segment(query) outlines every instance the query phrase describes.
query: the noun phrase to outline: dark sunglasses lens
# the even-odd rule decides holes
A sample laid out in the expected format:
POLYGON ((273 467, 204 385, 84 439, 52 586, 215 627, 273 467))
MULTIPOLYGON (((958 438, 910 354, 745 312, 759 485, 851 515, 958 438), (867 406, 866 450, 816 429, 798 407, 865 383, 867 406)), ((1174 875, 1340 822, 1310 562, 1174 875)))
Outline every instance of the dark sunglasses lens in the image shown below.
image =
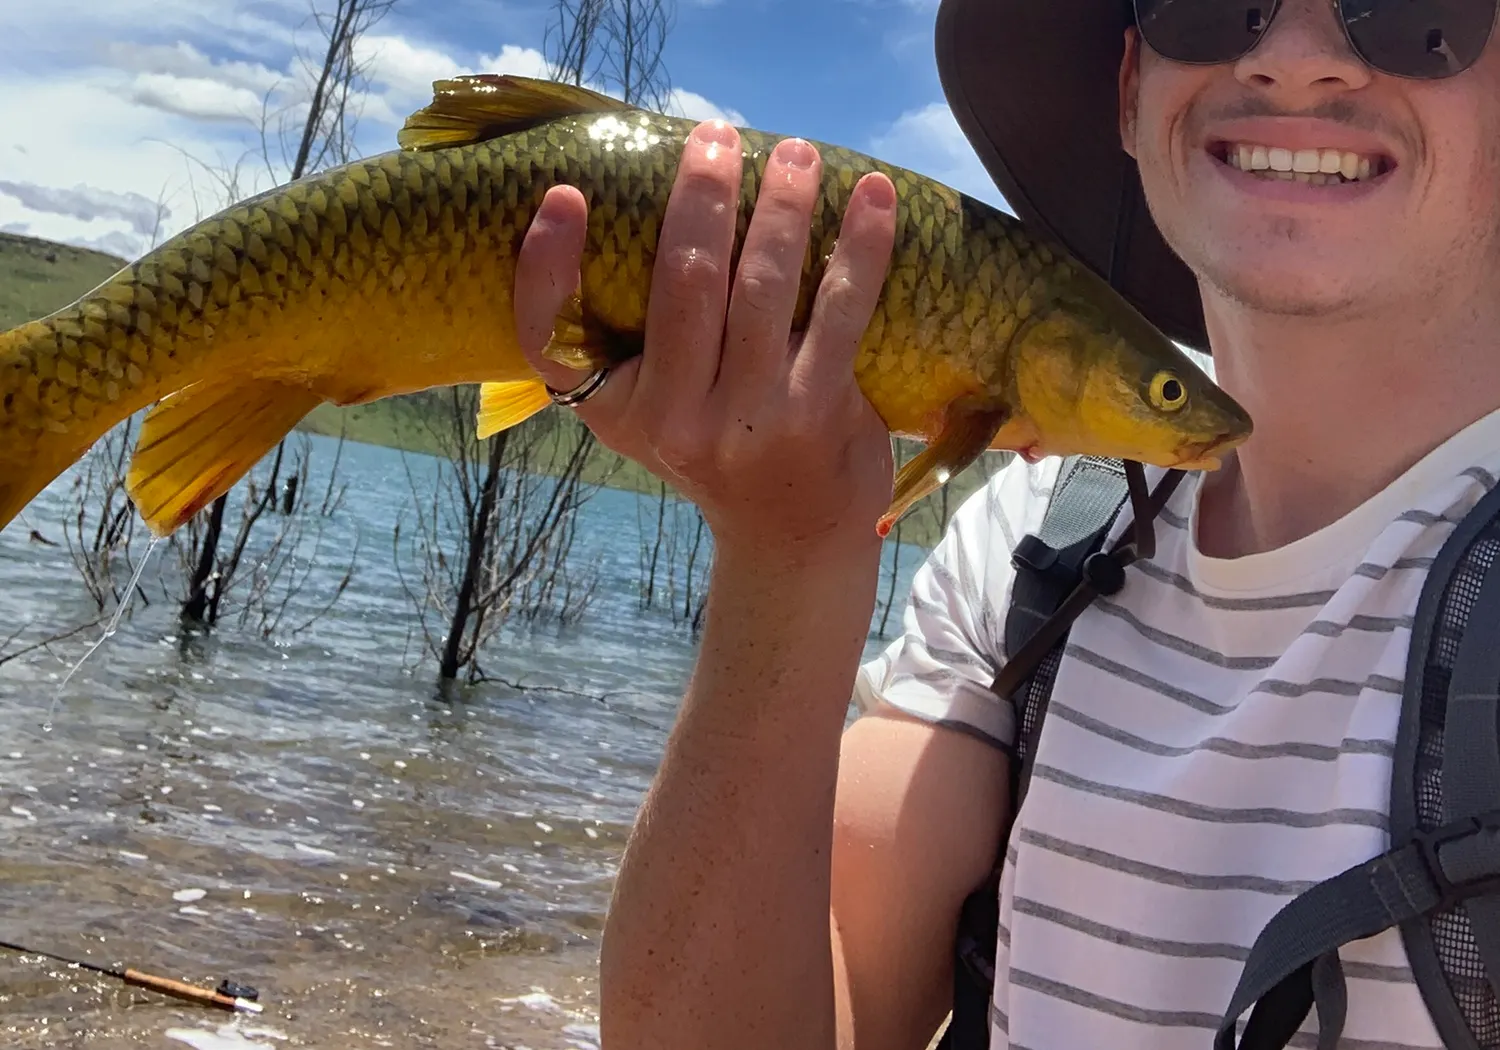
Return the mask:
POLYGON ((1249 51, 1259 39, 1275 10, 1276 0, 1135 0, 1137 25, 1144 42, 1164 57, 1179 62, 1210 63, 1234 61, 1249 51))
POLYGON ((1371 66, 1393 75, 1417 78, 1440 78, 1458 73, 1471 65, 1483 50, 1489 38, 1496 14, 1495 0, 1343 0, 1342 11, 1352 45, 1371 66))

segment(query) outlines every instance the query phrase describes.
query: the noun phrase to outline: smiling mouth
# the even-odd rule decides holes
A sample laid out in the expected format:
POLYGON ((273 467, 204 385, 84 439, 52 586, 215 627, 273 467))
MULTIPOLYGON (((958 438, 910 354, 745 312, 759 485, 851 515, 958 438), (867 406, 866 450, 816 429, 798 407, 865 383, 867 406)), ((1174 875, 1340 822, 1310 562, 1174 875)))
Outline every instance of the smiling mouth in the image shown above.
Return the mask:
POLYGON ((1208 152, 1220 162, 1258 178, 1303 182, 1313 185, 1337 185, 1375 180, 1395 169, 1394 158, 1378 153, 1361 153, 1331 148, 1308 148, 1295 150, 1255 143, 1222 141, 1209 145, 1208 152))

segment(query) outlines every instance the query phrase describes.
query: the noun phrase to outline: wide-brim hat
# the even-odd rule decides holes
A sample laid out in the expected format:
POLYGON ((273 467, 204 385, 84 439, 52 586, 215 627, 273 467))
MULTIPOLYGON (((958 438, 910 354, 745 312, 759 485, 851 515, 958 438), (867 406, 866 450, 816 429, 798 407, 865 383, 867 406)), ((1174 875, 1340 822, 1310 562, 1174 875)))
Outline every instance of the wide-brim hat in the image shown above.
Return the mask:
POLYGON ((941 0, 936 21, 936 61, 941 84, 957 123, 1007 201, 1022 221, 1051 235, 1105 279, 1170 338, 1205 353, 1209 350, 1198 285, 1190 270, 1166 244, 1147 209, 1134 160, 1121 147, 1118 116, 1118 80, 1130 10, 1128 0, 941 0))

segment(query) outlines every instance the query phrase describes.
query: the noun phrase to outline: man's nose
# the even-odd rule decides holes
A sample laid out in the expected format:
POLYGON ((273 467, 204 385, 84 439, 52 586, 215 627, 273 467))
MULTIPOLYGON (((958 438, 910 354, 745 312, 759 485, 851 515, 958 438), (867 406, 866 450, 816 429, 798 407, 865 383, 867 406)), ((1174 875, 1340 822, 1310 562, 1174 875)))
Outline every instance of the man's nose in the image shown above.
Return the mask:
POLYGON ((1235 75, 1240 82, 1267 96, 1278 108, 1293 111, 1303 110, 1345 92, 1361 88, 1371 80, 1371 70, 1353 53, 1337 20, 1338 16, 1330 0, 1283 0, 1266 34, 1249 54, 1235 63, 1235 75))

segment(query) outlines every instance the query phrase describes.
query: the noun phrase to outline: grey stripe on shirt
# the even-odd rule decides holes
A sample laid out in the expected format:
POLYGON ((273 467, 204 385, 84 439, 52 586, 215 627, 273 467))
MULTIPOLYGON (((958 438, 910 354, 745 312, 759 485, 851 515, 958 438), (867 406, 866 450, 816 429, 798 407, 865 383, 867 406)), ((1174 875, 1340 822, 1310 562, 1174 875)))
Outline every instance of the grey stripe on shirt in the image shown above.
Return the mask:
MULTIPOLYGON (((1215 958, 1241 962, 1248 958, 1249 950, 1247 946, 1226 943, 1181 941, 1147 936, 1097 922, 1071 912, 1017 895, 1013 899, 1013 912, 1067 928, 1095 939, 1154 954, 1182 958, 1215 958)), ((1414 983, 1414 978, 1408 968, 1353 961, 1343 961, 1345 977, 1395 983, 1414 983)))
POLYGON ((1239 823, 1269 824, 1298 828, 1337 826, 1365 826, 1383 829, 1388 827, 1388 817, 1384 812, 1356 807, 1343 807, 1329 810, 1305 812, 1275 807, 1221 807, 1192 802, 1138 789, 1107 784, 1091 780, 1047 764, 1035 763, 1032 770, 1033 779, 1038 779, 1087 794, 1118 800, 1156 811, 1206 822, 1230 824, 1239 823))
POLYGON ((1311 888, 1316 882, 1308 880, 1280 880, 1252 874, 1232 874, 1212 875, 1184 872, 1118 855, 1099 849, 1074 843, 1027 827, 1021 827, 1017 837, 1022 844, 1035 847, 1090 865, 1124 873, 1148 881, 1170 886, 1209 891, 1238 890, 1285 898, 1291 898, 1311 888))
POLYGON ((1280 741, 1264 744, 1252 744, 1220 736, 1206 737, 1192 745, 1176 746, 1155 742, 1104 722, 1055 699, 1049 703, 1047 715, 1048 719, 1060 719, 1101 737, 1145 753, 1165 757, 1182 757, 1203 752, 1219 753, 1231 757, 1249 760, 1296 758, 1314 761, 1335 761, 1346 755, 1363 754, 1391 757, 1395 751, 1393 742, 1383 739, 1346 738, 1337 746, 1295 741, 1280 741))
MULTIPOLYGON (((1064 652, 1081 662, 1135 685, 1208 714, 1226 714, 1235 710, 1237 705, 1224 705, 1136 670, 1073 642, 1068 642, 1064 652)), ((1305 683, 1269 678, 1260 679, 1246 694, 1265 693, 1282 697, 1298 697, 1317 692, 1324 692, 1340 696, 1356 696, 1367 689, 1399 695, 1402 691, 1402 681, 1387 676, 1372 673, 1361 682, 1321 677, 1305 683)))
MULTIPOLYGON (((1196 1028, 1211 1032, 1216 1031, 1222 1021, 1221 1017, 1198 1011, 1180 1011, 1151 1009, 1105 997, 1071 985, 1022 970, 1012 968, 1008 972, 1010 984, 1093 1011, 1158 1028, 1196 1028)), ((1341 1050, 1421 1050, 1409 1044, 1355 1039, 1344 1035, 1339 1042, 1341 1050)), ((1305 1032, 1308 1041, 1304 1043, 1294 1037, 1290 1045, 1315 1047, 1317 1038, 1305 1032)))

